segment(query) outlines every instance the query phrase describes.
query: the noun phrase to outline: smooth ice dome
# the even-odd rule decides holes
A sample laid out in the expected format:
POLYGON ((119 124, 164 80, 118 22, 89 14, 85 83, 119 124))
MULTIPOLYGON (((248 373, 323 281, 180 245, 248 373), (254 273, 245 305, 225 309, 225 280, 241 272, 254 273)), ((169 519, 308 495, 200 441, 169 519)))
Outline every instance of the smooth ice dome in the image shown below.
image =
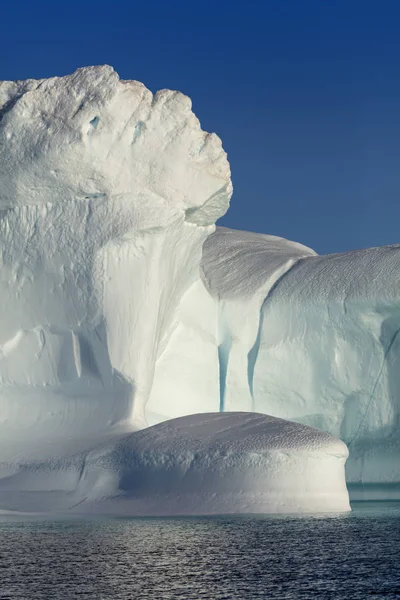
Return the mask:
POLYGON ((86 468, 90 474, 93 467, 97 468, 99 481, 113 481, 113 473, 120 473, 117 485, 110 498, 103 497, 101 501, 92 501, 94 506, 82 506, 82 510, 138 515, 162 515, 223 513, 328 512, 350 510, 344 474, 344 466, 348 453, 346 444, 328 434, 299 424, 254 413, 207 413, 174 419, 132 434, 113 447, 87 457, 86 468))
POLYGON ((106 514, 134 516, 296 512, 340 512, 350 510, 343 468, 348 454, 346 444, 328 434, 303 425, 254 413, 209 413, 178 418, 98 444, 98 448, 88 452, 74 453, 21 465, 19 469, 0 480, 0 505, 3 510, 40 513, 106 514))

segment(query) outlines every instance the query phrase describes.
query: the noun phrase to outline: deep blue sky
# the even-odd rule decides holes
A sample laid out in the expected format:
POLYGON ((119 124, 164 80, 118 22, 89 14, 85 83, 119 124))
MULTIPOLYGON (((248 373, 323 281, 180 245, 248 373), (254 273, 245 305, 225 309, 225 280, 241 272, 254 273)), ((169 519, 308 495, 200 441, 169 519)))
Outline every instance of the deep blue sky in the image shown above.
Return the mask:
POLYGON ((230 210, 220 223, 230 227, 273 233, 306 243, 322 253, 400 242, 400 2, 396 0, 266 0, 262 1, 158 0, 136 2, 15 0, 1 4, 0 79, 36 78, 67 74, 86 64, 112 64, 122 78, 142 80, 152 91, 167 87, 189 94, 204 130, 218 132, 229 155, 235 189, 230 210))

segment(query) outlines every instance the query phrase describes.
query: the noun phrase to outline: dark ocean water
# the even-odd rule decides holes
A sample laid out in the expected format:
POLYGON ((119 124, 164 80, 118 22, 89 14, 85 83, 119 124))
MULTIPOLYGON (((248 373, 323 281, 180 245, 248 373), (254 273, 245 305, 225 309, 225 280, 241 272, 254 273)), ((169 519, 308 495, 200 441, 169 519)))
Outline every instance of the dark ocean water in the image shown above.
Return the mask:
POLYGON ((292 599, 349 600, 400 599, 400 504, 364 504, 354 505, 354 512, 348 515, 266 517, 262 516, 170 519, 66 520, 51 521, 3 518, 0 524, 0 598, 28 600, 45 599, 69 600, 80 599, 103 600, 138 599, 171 600, 292 599))

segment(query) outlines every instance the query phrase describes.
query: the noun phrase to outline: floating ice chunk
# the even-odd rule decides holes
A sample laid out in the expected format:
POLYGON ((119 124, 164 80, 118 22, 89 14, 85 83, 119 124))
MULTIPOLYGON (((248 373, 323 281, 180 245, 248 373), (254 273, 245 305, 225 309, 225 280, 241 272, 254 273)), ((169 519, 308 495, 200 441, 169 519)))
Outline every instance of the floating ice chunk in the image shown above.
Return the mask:
MULTIPOLYGON (((348 495, 345 482, 344 467, 348 452, 345 444, 332 436, 306 426, 256 413, 207 413, 170 420, 127 436, 118 443, 88 456, 85 468, 90 481, 96 471, 102 497, 89 499, 76 510, 102 512, 113 514, 150 515, 305 512, 349 511, 348 495)), ((80 484, 85 487, 84 476, 80 484)))

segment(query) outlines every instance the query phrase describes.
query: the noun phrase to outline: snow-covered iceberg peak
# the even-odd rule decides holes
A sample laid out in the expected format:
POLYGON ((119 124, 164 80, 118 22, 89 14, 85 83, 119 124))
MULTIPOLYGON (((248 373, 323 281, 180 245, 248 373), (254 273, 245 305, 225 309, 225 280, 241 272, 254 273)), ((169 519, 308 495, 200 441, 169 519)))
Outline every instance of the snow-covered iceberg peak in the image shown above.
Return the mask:
POLYGON ((0 208, 96 199, 113 198, 135 205, 134 214, 120 214, 122 228, 126 216, 138 228, 159 226, 172 222, 181 211, 185 212, 189 221, 203 225, 214 224, 216 219, 227 210, 231 188, 229 166, 218 136, 202 132, 198 119, 192 112, 190 98, 178 92, 163 90, 154 95, 141 83, 134 81, 122 81, 110 66, 81 68, 69 77, 0 83, 0 208))
POLYGON ((0 296, 3 304, 0 319, 0 393, 3 457, 20 443, 32 452, 32 439, 87 437, 129 419, 141 423, 145 404, 152 385, 155 362, 182 294, 197 276, 203 242, 214 229, 215 220, 227 210, 231 193, 230 168, 218 137, 203 132, 186 95, 164 89, 154 96, 142 83, 121 80, 110 66, 84 68, 67 77, 0 83, 0 296))

